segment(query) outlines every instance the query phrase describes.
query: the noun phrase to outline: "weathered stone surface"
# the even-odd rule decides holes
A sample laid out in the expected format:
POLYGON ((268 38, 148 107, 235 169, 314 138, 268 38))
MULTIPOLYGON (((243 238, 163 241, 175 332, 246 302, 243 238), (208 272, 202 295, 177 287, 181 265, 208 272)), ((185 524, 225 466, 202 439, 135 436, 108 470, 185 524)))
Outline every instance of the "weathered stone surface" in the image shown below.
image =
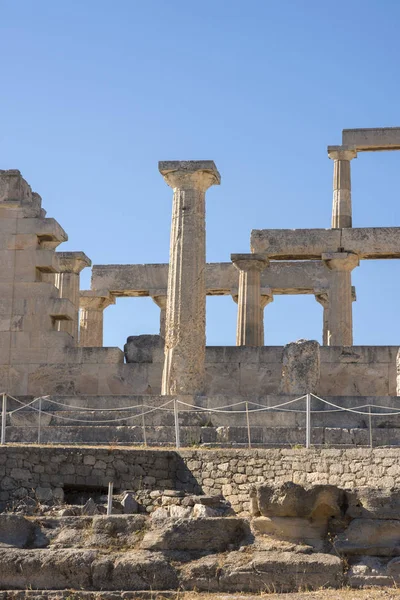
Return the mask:
POLYGON ((352 562, 346 576, 346 581, 349 586, 357 588, 361 587, 384 586, 392 586, 396 583, 397 577, 393 574, 389 574, 388 569, 388 560, 386 559, 374 556, 364 556, 357 558, 356 562, 352 562))
POLYGON ((160 335, 139 335, 137 336, 129 336, 125 345, 124 346, 124 352, 126 363, 153 363, 153 352, 160 347, 160 335))
POLYGON ((123 497, 121 501, 124 511, 125 514, 134 514, 138 512, 139 510, 139 506, 132 493, 126 493, 123 497))
POLYGON ((7 546, 19 548, 23 548, 26 547, 33 542, 35 531, 34 525, 27 519, 22 516, 9 514, 0 514, 0 547, 7 546))
POLYGON ((323 551, 325 544, 325 538, 327 531, 327 519, 319 519, 315 520, 295 517, 256 517, 251 522, 251 528, 255 535, 267 535, 275 539, 280 540, 309 545, 318 551, 323 551))
POLYGON ((359 151, 371 151, 394 150, 400 150, 400 127, 385 127, 383 128, 368 128, 346 129, 342 130, 342 143, 349 146, 349 145, 353 146, 359 151))
POLYGON ((162 394, 199 394, 204 392, 205 356, 205 309, 206 295, 205 272, 205 193, 209 186, 220 184, 220 176, 213 161, 165 161, 159 163, 159 169, 167 184, 173 188, 173 206, 170 242, 170 253, 166 315, 165 352, 162 386, 162 394))
POLYGON ((347 493, 348 506, 346 512, 346 516, 353 518, 386 519, 400 519, 400 489, 385 489, 369 487, 363 487, 347 493))
POLYGON ((237 545, 244 540, 248 533, 248 528, 244 520, 236 518, 223 518, 203 518, 186 520, 170 521, 166 522, 160 526, 155 527, 154 520, 152 530, 146 533, 141 545, 142 548, 148 550, 176 550, 195 551, 202 550, 224 552, 228 546, 237 545))
POLYGON ((283 393, 290 394, 301 395, 309 393, 317 393, 320 380, 320 346, 317 341, 303 340, 298 340, 297 342, 289 343, 284 347, 283 356, 282 378, 281 387, 283 393))
POLYGON ((82 515, 90 516, 98 514, 98 509, 96 504, 92 498, 90 498, 85 504, 82 509, 82 515))
POLYGON ((345 532, 337 537, 334 544, 337 551, 347 555, 393 556, 400 556, 400 520, 381 519, 354 519, 349 525, 345 532))
POLYGON ((250 496, 253 500, 252 505, 253 510, 256 511, 255 516, 260 515, 267 517, 294 517, 318 519, 325 519, 335 516, 340 516, 344 510, 345 500, 345 495, 344 491, 332 485, 319 485, 311 486, 307 489, 300 485, 290 482, 286 482, 282 484, 277 483, 273 484, 262 484, 250 487, 250 496))
POLYGON ((284 592, 297 591, 301 589, 318 589, 322 587, 329 587, 336 588, 341 586, 343 579, 343 569, 341 561, 338 557, 324 554, 295 554, 291 552, 261 552, 252 554, 231 552, 223 562, 219 556, 207 557, 191 562, 181 569, 180 582, 184 589, 191 589, 195 588, 200 591, 219 592, 284 592))

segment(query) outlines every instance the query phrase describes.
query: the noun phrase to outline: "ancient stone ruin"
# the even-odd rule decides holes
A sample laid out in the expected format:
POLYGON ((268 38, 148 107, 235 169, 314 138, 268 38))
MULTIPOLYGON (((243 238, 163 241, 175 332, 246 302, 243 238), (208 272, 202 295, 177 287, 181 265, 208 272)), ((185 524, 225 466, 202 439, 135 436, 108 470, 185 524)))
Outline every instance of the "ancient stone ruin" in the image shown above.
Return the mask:
POLYGON ((3 598, 17 598, 28 589, 39 590, 42 598, 68 598, 70 588, 90 598, 114 598, 111 591, 199 590, 209 592, 257 592, 343 586, 392 585, 400 583, 400 475, 399 346, 353 346, 352 303, 357 299, 350 274, 363 260, 400 258, 400 227, 352 228, 350 161, 363 151, 400 150, 400 128, 343 130, 342 146, 328 146, 328 156, 333 162, 333 203, 331 229, 252 230, 248 254, 232 254, 229 263, 207 263, 205 252, 205 206, 207 189, 222 182, 214 161, 168 161, 159 163, 159 171, 173 194, 169 264, 92 265, 85 253, 57 251, 68 236, 55 219, 46 217, 41 200, 17 170, 0 171, 0 314, 0 390, 3 394, 0 457, 0 590, 17 590, 3 598), (310 294, 322 307, 322 340, 296 340, 284 347, 268 346, 268 325, 264 327, 264 312, 278 294, 310 294), (124 349, 103 347, 103 312, 120 297, 151 297, 160 309, 160 335, 128 335, 124 349), (207 347, 205 330, 207 295, 230 296, 237 305, 236 347, 207 347), (80 271, 92 266, 91 290, 81 290, 80 271))

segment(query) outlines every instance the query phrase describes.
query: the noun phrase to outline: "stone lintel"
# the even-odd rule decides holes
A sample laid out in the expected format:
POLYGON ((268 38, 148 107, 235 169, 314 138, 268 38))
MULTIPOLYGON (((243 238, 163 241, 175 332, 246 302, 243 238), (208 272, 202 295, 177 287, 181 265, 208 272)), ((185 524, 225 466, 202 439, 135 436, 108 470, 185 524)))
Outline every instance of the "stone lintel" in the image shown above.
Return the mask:
POLYGON ((354 146, 328 146, 327 151, 328 149, 328 157, 333 160, 347 160, 349 161, 357 157, 357 152, 354 146))
POLYGON ((80 293, 80 299, 79 303, 81 308, 91 310, 103 310, 109 306, 116 303, 115 297, 107 290, 81 290, 80 293))
POLYGON ((196 189, 204 192, 213 185, 219 185, 221 181, 221 177, 213 160, 201 160, 199 161, 160 161, 158 165, 159 170, 167 184, 172 188, 183 189, 196 189))
POLYGON ((332 252, 328 253, 322 253, 322 259, 330 270, 343 271, 350 271, 359 265, 359 259, 358 255, 350 252, 332 252))
POLYGON ((75 252, 62 252, 56 253, 58 260, 59 268, 59 272, 62 273, 68 272, 78 274, 85 268, 91 266, 91 260, 87 257, 85 253, 81 251, 77 251, 75 252))
POLYGON ((255 270, 261 271, 266 268, 269 264, 269 259, 261 254, 244 253, 242 254, 231 254, 231 260, 237 269, 244 271, 248 271, 255 270))
POLYGON ((167 299, 167 289, 152 289, 150 290, 149 291, 149 295, 157 306, 161 309, 164 310, 166 309, 167 299))
POLYGON ((263 254, 274 260, 320 260, 323 253, 332 252, 339 252, 343 248, 358 255, 362 259, 394 259, 400 258, 400 227, 377 227, 371 228, 314 229, 284 229, 252 230, 251 235, 251 247, 253 252, 263 254))
POLYGON ((342 132, 342 144, 354 146, 358 152, 370 151, 400 150, 400 127, 385 127, 383 128, 372 128, 344 129, 342 132))

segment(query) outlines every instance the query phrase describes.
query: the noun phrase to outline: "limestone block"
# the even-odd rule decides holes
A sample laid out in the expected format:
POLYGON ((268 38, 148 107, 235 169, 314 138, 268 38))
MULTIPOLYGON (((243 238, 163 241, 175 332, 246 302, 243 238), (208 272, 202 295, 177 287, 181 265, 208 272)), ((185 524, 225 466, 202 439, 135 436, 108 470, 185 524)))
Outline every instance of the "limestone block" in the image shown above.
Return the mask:
POLYGON ((286 345, 283 352, 282 375, 281 389, 282 393, 299 395, 318 392, 320 377, 320 344, 316 341, 304 340, 300 340, 286 345))
POLYGON ((376 519, 354 519, 350 524, 344 533, 337 536, 335 543, 335 547, 338 552, 348 555, 392 556, 400 556, 400 520, 384 519, 385 520, 376 519))
POLYGON ((0 547, 11 547, 22 548, 26 547, 34 532, 34 527, 32 522, 22 516, 9 514, 0 514, 0 547))
POLYGON ((248 534, 248 528, 245 520, 237 518, 229 518, 218 517, 214 518, 203 518, 178 521, 168 521, 157 527, 154 521, 152 524, 152 530, 146 533, 141 545, 142 549, 153 550, 184 550, 189 551, 204 550, 222 552, 226 550, 229 545, 238 545, 248 534))
POLYGON ((9 170, 0 170, 0 202, 28 203, 32 201, 32 191, 26 180, 24 180, 19 170, 11 169, 9 170))
POLYGON ((362 487, 347 493, 348 503, 348 507, 346 511, 346 516, 353 518, 386 519, 398 519, 400 514, 400 490, 396 489, 387 489, 368 487, 362 487))
POLYGON ((342 144, 354 146, 359 151, 370 151, 393 150, 400 150, 400 127, 386 127, 384 128, 376 128, 344 129, 342 132, 342 144))
POLYGON ((296 543, 311 545, 315 550, 323 551, 324 547, 324 540, 327 533, 327 519, 312 520, 295 517, 256 517, 251 522, 252 531, 257 535, 267 535, 274 539, 296 543))
POLYGON ((319 485, 311 486, 307 488, 289 481, 282 484, 261 484, 253 486, 250 490, 250 497, 257 500, 252 502, 253 507, 257 507, 257 514, 267 517, 293 517, 319 519, 325 519, 335 516, 340 516, 344 510, 345 500, 345 495, 343 491, 335 486, 329 485, 319 485))
POLYGON ((392 587, 394 583, 397 583, 399 578, 396 572, 396 568, 391 569, 390 574, 388 566, 392 562, 399 559, 393 559, 390 561, 386 558, 371 556, 363 556, 357 558, 355 563, 353 558, 353 560, 346 576, 347 582, 350 586, 356 588, 361 587, 384 586, 388 586, 392 587))
POLYGON ((23 219, 19 219, 17 223, 17 234, 32 234, 36 235, 40 244, 44 248, 46 248, 46 244, 52 243, 57 245, 50 245, 49 248, 53 248, 59 245, 59 244, 68 240, 68 236, 64 230, 56 220, 52 218, 27 218, 23 219))
POLYGON ((153 353, 161 346, 161 339, 159 335, 139 335, 137 336, 130 336, 127 338, 127 342, 124 346, 124 352, 126 363, 153 363, 153 353))

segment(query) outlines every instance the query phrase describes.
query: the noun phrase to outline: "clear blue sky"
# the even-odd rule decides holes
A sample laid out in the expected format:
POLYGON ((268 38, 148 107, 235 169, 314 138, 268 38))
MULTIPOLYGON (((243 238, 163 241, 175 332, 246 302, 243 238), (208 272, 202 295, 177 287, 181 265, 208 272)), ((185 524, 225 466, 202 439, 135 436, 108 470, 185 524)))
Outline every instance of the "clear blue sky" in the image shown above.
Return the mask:
MULTIPOLYGON (((84 250, 95 264, 167 262, 172 194, 156 170, 159 159, 214 159, 222 176, 222 186, 210 189, 207 198, 207 261, 228 261, 231 252, 248 252, 251 228, 330 227, 332 187, 332 162, 327 158, 326 145, 340 144, 342 128, 400 125, 400 93, 398 28, 400 20, 400 3, 395 0, 278 0, 204 0, 200 2, 177 0, 115 0, 2 0, 0 28, 1 75, 0 92, 0 169, 18 168, 43 199, 43 206, 69 233, 69 241, 58 250, 84 250)), ((400 266, 398 261, 363 261, 352 277, 359 297, 354 306, 355 344, 400 344, 400 266)), ((400 153, 364 154, 352 162, 353 186, 353 221, 355 226, 400 225, 400 153)), ((322 309, 312 297, 279 297, 265 310, 266 343, 277 345, 303 337, 321 339, 322 309)), ((120 299, 105 315, 105 345, 122 345, 128 335, 158 331, 158 309, 150 299, 120 299)), ((230 298, 213 298, 208 301, 207 332, 209 345, 235 344, 236 306, 230 298)), ((82 287, 89 287, 90 269, 83 271, 82 287)))

